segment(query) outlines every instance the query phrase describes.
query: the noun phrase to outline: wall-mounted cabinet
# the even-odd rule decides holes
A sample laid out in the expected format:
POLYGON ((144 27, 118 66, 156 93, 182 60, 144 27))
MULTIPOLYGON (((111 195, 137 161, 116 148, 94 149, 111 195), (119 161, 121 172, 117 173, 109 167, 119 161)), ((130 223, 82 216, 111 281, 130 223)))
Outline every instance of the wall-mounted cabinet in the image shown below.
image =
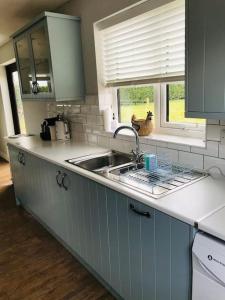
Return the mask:
POLYGON ((15 53, 20 81, 22 100, 49 99, 59 101, 71 101, 75 100, 79 101, 84 99, 84 84, 83 67, 82 52, 80 30, 80 19, 76 17, 46 12, 44 12, 31 23, 16 32, 13 36, 15 53))
POLYGON ((189 117, 218 119, 225 119, 225 33, 225 20, 224 16, 225 6, 225 2, 218 0, 213 1, 209 0, 186 0, 186 116, 189 117))

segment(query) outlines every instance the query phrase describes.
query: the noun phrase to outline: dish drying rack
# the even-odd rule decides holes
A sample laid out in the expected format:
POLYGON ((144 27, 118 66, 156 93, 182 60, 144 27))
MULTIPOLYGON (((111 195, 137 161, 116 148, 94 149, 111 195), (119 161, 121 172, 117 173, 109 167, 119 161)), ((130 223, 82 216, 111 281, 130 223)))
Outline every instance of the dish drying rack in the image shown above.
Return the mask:
POLYGON ((157 165, 158 165, 156 169, 151 171, 147 171, 144 167, 140 168, 133 168, 124 173, 121 172, 120 177, 120 181, 126 184, 131 185, 138 190, 141 190, 151 194, 152 197, 158 198, 170 192, 187 185, 207 176, 207 174, 193 169, 191 166, 179 163, 172 163, 172 161, 165 157, 157 156, 157 165))

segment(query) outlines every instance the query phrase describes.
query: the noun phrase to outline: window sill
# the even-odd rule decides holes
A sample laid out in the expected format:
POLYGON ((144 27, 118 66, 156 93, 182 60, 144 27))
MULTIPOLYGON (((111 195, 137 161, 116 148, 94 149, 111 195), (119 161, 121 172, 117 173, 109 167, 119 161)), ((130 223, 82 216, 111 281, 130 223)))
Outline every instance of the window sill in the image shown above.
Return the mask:
MULTIPOLYGON (((142 137, 140 137, 140 143, 147 144, 156 144, 159 146, 165 147, 170 146, 166 144, 173 144, 175 149, 175 145, 182 146, 196 147, 205 149, 206 147, 206 143, 203 139, 197 138, 193 138, 189 137, 172 135, 166 134, 153 133, 148 136, 142 137)), ((133 134, 131 131, 127 130, 123 130, 118 134, 118 138, 123 140, 127 140, 129 141, 133 140, 133 134)), ((102 132, 99 134, 106 136, 113 137, 113 132, 111 131, 109 132, 102 132)))

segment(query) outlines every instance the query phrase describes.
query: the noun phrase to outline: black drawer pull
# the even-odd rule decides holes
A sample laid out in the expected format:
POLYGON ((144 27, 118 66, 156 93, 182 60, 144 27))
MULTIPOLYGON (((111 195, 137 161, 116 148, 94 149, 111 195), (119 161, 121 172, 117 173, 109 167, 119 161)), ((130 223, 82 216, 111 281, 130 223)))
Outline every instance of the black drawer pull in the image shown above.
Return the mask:
POLYGON ((137 210, 133 204, 130 204, 130 209, 135 213, 142 216, 149 218, 151 218, 151 216, 149 212, 139 211, 138 208, 137 210))

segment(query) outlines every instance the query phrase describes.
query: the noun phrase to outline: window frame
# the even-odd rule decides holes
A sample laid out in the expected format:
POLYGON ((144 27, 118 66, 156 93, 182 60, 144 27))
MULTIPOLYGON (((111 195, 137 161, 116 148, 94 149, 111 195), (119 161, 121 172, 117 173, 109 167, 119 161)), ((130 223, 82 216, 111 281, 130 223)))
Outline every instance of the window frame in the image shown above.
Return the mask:
MULTIPOLYGON (((158 83, 152 84, 154 83, 134 85, 135 87, 140 86, 153 86, 154 90, 154 117, 153 115, 154 121, 154 133, 159 134, 174 135, 191 137, 196 138, 204 138, 205 132, 206 124, 203 125, 194 123, 183 123, 167 122, 166 119, 167 110, 166 91, 166 86, 169 84, 185 82, 182 80, 178 81, 171 81, 163 83, 158 83)), ((114 94, 113 98, 112 109, 116 116, 117 116, 119 125, 130 125, 130 123, 124 123, 120 122, 120 117, 119 113, 120 109, 119 107, 118 90, 123 87, 132 87, 132 85, 125 85, 127 86, 119 86, 114 88, 114 94)))

